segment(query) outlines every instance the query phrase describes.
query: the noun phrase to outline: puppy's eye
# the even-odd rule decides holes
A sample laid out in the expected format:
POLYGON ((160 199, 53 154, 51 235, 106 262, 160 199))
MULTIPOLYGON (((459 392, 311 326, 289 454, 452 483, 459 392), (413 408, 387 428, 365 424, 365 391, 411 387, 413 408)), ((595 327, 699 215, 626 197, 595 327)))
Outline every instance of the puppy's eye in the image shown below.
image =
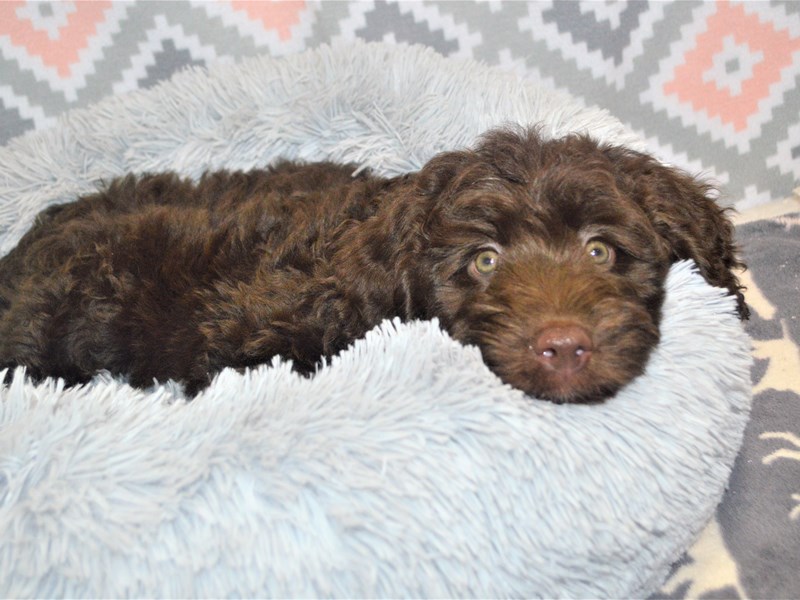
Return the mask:
POLYGON ((591 240, 586 245, 586 250, 591 259, 597 264, 600 265, 610 264, 614 261, 615 255, 614 249, 609 245, 599 240, 591 240))
POLYGON ((476 272, 481 275, 487 275, 492 273, 497 267, 499 260, 499 253, 493 250, 483 250, 474 258, 473 265, 476 272))

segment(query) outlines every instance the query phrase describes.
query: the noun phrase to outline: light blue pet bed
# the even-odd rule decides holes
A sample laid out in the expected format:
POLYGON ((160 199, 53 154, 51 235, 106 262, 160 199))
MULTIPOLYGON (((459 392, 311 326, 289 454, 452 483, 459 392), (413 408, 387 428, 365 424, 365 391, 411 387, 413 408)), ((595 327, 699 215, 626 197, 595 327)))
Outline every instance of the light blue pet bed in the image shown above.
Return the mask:
MULTIPOLYGON (((669 274, 662 339, 644 375, 604 405, 564 407, 532 399, 500 382, 483 364, 478 350, 455 343, 432 322, 386 322, 307 381, 278 361, 242 376, 225 370, 200 397, 187 405, 172 385, 141 392, 102 375, 85 388, 65 390, 54 380, 35 387, 20 376, 0 391, 0 597, 312 597, 630 597, 650 594, 710 517, 722 493, 740 443, 750 404, 749 342, 733 313, 734 303, 681 262, 669 274)), ((72 112, 53 129, 20 138, 0 150, 0 252, 8 252, 43 207, 93 189, 97 182, 128 171, 176 170, 197 177, 204 169, 257 167, 280 157, 356 161, 388 175, 416 169, 438 151, 470 145, 485 129, 504 123, 542 123, 545 136, 583 130, 603 140, 638 145, 638 140, 607 114, 476 63, 451 61, 421 48, 359 45, 182 74, 155 89, 106 100, 89 110, 72 112)))

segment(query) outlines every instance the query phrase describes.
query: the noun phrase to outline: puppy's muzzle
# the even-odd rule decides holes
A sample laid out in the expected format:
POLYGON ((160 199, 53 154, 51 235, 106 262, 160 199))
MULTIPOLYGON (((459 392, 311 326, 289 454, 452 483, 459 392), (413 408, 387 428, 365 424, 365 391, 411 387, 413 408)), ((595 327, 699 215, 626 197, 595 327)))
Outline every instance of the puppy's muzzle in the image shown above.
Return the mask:
POLYGON ((554 372, 565 378, 569 378, 573 374, 585 368, 591 359, 593 349, 593 343, 589 332, 582 326, 575 324, 553 324, 545 327, 537 337, 531 348, 534 354, 534 359, 547 370, 554 372))
POLYGON ((642 372, 650 352, 658 340, 658 327, 654 316, 623 278, 610 273, 602 272, 583 262, 558 261, 545 256, 534 256, 507 264, 487 288, 480 307, 486 315, 479 329, 479 344, 487 363, 502 380, 536 397, 561 402, 593 402, 609 396, 642 372))

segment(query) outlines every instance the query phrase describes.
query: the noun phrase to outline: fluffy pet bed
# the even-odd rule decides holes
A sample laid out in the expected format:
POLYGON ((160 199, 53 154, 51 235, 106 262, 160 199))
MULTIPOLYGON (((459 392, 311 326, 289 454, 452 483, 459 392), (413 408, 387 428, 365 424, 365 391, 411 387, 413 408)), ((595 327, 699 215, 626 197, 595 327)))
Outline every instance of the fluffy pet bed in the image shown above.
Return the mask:
MULTIPOLYGON (((301 379, 279 360, 243 375, 225 370, 203 394, 186 404, 172 385, 141 392, 102 375, 85 388, 65 389, 54 380, 35 387, 18 373, 0 395, 0 597, 210 596, 615 597, 643 596, 653 591, 714 511, 739 446, 750 403, 749 342, 733 313, 734 304, 682 262, 669 272, 662 341, 643 376, 603 405, 559 406, 531 399, 502 383, 483 365, 478 350, 453 342, 431 322, 385 322, 310 379, 301 379)), ((184 73, 152 90, 108 99, 89 110, 72 112, 53 129, 21 137, 0 150, 0 252, 9 251, 42 207, 93 189, 99 180, 126 172, 173 169, 195 176, 208 168, 261 166, 279 156, 361 162, 387 175, 415 169, 438 151, 470 144, 484 129, 506 122, 543 123, 546 136, 581 130, 605 140, 633 144, 638 140, 605 113, 475 63, 451 61, 421 48, 358 45, 184 73)))

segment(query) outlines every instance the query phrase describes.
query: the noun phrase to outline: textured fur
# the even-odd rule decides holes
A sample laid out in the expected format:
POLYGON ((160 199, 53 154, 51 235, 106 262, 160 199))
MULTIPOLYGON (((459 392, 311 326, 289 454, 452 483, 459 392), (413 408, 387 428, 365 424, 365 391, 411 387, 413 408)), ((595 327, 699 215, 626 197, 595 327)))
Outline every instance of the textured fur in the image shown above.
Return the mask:
POLYGON ((84 382, 101 369, 128 376, 136 387, 175 378, 194 393, 222 368, 255 366, 277 355, 292 359, 299 372, 313 372, 321 358, 334 355, 389 316, 406 320, 438 317, 443 327, 459 341, 479 345, 488 365, 505 381, 533 395, 558 401, 602 400, 641 373, 656 342, 666 273, 676 259, 693 259, 708 282, 737 295, 740 317, 748 314, 733 270, 740 267, 732 240, 732 226, 703 185, 645 155, 576 136, 545 142, 533 131, 496 131, 486 136, 475 150, 439 154, 418 173, 387 179, 364 173, 352 178, 353 166, 286 163, 248 173, 209 172, 196 184, 172 174, 132 176, 113 181, 99 193, 45 211, 15 249, 0 262, 0 366, 26 366, 33 377, 60 376, 70 383, 84 382), (554 369, 536 356, 536 341, 551 328, 577 328, 588 336, 591 356, 578 368, 554 369), (498 254, 496 270, 487 276, 475 272, 474 258, 487 248, 498 254), (611 247, 612 260, 598 265, 585 250, 596 239, 611 247))

